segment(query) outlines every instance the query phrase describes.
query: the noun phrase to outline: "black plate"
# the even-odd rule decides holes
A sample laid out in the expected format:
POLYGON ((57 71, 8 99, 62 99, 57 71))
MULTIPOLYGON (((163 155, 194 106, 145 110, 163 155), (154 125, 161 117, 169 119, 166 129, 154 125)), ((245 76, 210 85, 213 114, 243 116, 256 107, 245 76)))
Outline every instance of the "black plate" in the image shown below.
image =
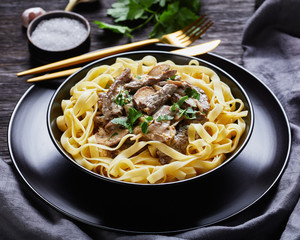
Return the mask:
MULTIPOLYGON (((107 193, 101 189, 98 179, 77 169, 59 153, 52 142, 47 130, 46 117, 48 104, 58 84, 54 82, 33 86, 26 92, 17 105, 11 118, 8 135, 8 141, 10 153, 15 166, 27 185, 40 197, 54 208, 79 221, 102 228, 128 232, 143 232, 156 233, 181 231, 206 226, 228 218, 240 212, 254 203, 267 193, 276 182, 284 170, 289 156, 291 141, 290 127, 285 113, 279 102, 270 90, 259 80, 243 68, 223 58, 213 54, 204 54, 199 57, 218 66, 234 77, 246 91, 252 102, 254 110, 255 124, 251 138, 242 153, 233 161, 212 175, 208 175, 190 195, 185 197, 187 204, 190 198, 195 206, 184 206, 175 199, 159 199, 150 206, 142 208, 135 208, 135 203, 119 212, 118 216, 112 216, 101 211, 107 193), (159 212, 156 206, 163 204, 159 212), (178 203, 178 208, 173 207, 178 203), (210 194, 205 193, 209 189, 210 194), (169 205, 168 201, 174 203, 169 205)), ((160 50, 170 50, 171 47, 160 47, 160 50)), ((120 203, 126 193, 120 193, 120 203)))

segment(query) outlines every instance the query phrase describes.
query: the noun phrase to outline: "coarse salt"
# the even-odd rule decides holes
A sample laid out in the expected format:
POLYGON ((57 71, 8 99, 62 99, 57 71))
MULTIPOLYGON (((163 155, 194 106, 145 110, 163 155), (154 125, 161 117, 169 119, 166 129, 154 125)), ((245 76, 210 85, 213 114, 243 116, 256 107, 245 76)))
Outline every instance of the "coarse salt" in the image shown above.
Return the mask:
POLYGON ((86 39, 87 35, 87 30, 83 24, 77 20, 63 17, 59 18, 55 18, 41 21, 34 30, 31 35, 32 42, 37 46, 45 50, 54 51, 59 51, 71 49, 79 45, 86 39))

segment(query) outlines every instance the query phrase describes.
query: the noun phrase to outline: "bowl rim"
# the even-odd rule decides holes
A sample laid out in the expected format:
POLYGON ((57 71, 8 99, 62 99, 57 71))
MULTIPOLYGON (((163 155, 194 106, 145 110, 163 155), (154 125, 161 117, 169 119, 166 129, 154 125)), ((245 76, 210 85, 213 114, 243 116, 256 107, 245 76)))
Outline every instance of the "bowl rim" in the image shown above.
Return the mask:
POLYGON ((90 38, 91 28, 89 23, 87 19, 81 15, 77 13, 68 11, 60 10, 54 10, 45 13, 33 19, 28 26, 26 32, 27 38, 31 45, 40 50, 45 52, 46 53, 53 53, 53 54, 57 53, 61 53, 73 50, 74 49, 78 48, 90 38), (35 44, 31 37, 32 33, 41 21, 56 18, 63 18, 61 17, 66 17, 72 19, 76 19, 82 23, 86 29, 87 31, 86 36, 78 45, 62 50, 48 50, 40 47, 35 44))
POLYGON ((47 114, 46 118, 48 132, 53 143, 60 153, 74 165, 84 172, 89 174, 99 179, 109 182, 117 184, 126 185, 130 185, 146 187, 160 187, 168 185, 172 185, 185 184, 188 182, 193 181, 206 177, 215 173, 226 165, 227 165, 239 155, 246 146, 252 134, 254 126, 254 112, 252 103, 247 93, 237 80, 228 73, 219 67, 205 60, 199 58, 170 52, 166 51, 156 50, 139 50, 135 51, 130 51, 116 54, 105 57, 94 61, 84 66, 79 70, 66 78, 55 91, 49 102, 47 110, 47 114), (200 64, 203 63, 207 65, 218 72, 224 75, 237 86, 240 91, 247 101, 249 107, 248 112, 250 115, 250 122, 247 136, 245 137, 244 141, 240 147, 235 152, 235 153, 218 166, 211 170, 207 172, 197 175, 193 177, 181 180, 171 182, 148 184, 150 183, 138 183, 122 181, 115 179, 106 177, 89 170, 76 162, 73 158, 69 156, 64 149, 60 146, 56 140, 52 131, 51 124, 51 111, 55 99, 63 87, 74 77, 79 73, 89 68, 95 67, 100 65, 102 65, 98 63, 104 62, 110 59, 115 59, 121 57, 126 57, 127 55, 131 55, 140 54, 146 56, 152 54, 159 54, 172 55, 186 58, 190 60, 197 60, 200 64))

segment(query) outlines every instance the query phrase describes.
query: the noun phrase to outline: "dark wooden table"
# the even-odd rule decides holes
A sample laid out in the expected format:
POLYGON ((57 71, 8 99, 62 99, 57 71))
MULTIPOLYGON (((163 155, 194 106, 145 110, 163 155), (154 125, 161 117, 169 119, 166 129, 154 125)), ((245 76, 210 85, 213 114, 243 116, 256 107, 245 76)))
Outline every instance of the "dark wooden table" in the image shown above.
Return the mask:
MULTIPOLYGON (((0 99, 0 161, 4 161, 11 165, 7 144, 7 130, 10 118, 14 108, 19 99, 30 86, 26 81, 27 77, 17 78, 16 73, 33 67, 36 63, 30 59, 30 55, 27 46, 26 32, 21 23, 21 15, 24 10, 30 7, 41 7, 47 11, 54 10, 63 10, 67 4, 67 0, 58 0, 52 1, 40 0, 36 1, 28 0, 1 0, 0 5, 0 86, 1 90, 0 99)), ((214 39, 222 39, 221 45, 216 49, 213 52, 242 65, 241 57, 243 52, 241 44, 242 32, 247 21, 254 11, 255 5, 254 0, 201 0, 202 6, 201 13, 206 13, 216 23, 206 34, 203 39, 197 40, 197 43, 214 39)), ((108 35, 98 28, 92 21, 99 20, 111 23, 112 19, 106 15, 106 11, 113 1, 109 1, 99 0, 99 2, 89 5, 87 4, 78 6, 74 11, 81 14, 89 20, 91 27, 91 46, 90 50, 94 50, 126 43, 131 40, 115 35, 108 35)), ((145 39, 151 28, 150 25, 135 35, 134 41, 145 39)))

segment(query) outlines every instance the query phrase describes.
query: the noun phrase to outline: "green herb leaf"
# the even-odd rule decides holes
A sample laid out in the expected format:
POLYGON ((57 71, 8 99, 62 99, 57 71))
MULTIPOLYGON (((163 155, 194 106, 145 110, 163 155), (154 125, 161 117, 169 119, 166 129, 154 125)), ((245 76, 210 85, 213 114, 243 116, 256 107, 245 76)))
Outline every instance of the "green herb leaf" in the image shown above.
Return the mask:
POLYGON ((161 115, 155 120, 158 121, 168 121, 174 119, 174 117, 170 115, 161 115))
POLYGON ((200 99, 200 93, 198 93, 196 89, 188 88, 185 90, 185 93, 190 97, 192 97, 198 100, 200 99))
POLYGON ((159 15, 158 20, 154 26, 153 30, 152 31, 149 35, 150 39, 152 37, 159 37, 159 38, 163 35, 167 33, 173 32, 179 29, 181 29, 198 19, 198 17, 197 12, 195 12, 187 7, 182 7, 182 3, 186 1, 182 1, 176 0, 178 1, 173 1, 173 3, 168 3, 167 8, 166 10, 165 10, 159 15), (176 19, 176 21, 173 20, 176 19))
POLYGON ((144 15, 145 10, 143 6, 138 3, 134 0, 130 0, 130 2, 128 6, 129 10, 127 16, 127 20, 132 20, 143 19, 147 18, 147 15, 144 15))
POLYGON ((190 107, 186 109, 179 109, 179 114, 180 112, 179 118, 183 116, 188 119, 196 119, 196 115, 197 111, 195 111, 190 107))
POLYGON ((140 5, 145 9, 147 9, 151 7, 151 6, 160 2, 163 2, 160 0, 135 0, 135 2, 136 2, 140 5))
POLYGON ((116 132, 112 134, 108 139, 109 140, 113 137, 119 134, 116 132))
POLYGON ((128 115, 128 119, 130 124, 133 125, 135 121, 143 115, 142 112, 139 111, 132 107, 130 107, 129 110, 128 115))
POLYGON ((182 97, 175 103, 171 106, 171 111, 173 111, 174 112, 177 108, 179 111, 179 118, 183 116, 188 119, 196 119, 196 113, 199 111, 194 110, 190 107, 186 109, 181 109, 181 107, 185 100, 186 100, 190 97, 189 96, 186 96, 182 97))
POLYGON ((174 81, 177 75, 175 73, 174 76, 170 77, 169 79, 173 81, 173 79, 174 81))
POLYGON ((116 104, 121 105, 119 106, 123 106, 131 102, 132 100, 131 96, 130 96, 128 91, 126 90, 121 89, 119 93, 114 100, 116 104))
POLYGON ((124 127, 129 129, 130 126, 129 125, 127 122, 128 118, 126 117, 121 117, 119 118, 115 118, 110 121, 113 123, 118 124, 124 126, 124 127))
POLYGON ((200 8, 201 3, 200 2, 199 0, 190 0, 188 1, 182 1, 181 4, 189 9, 194 10, 192 11, 197 12, 200 8))
POLYGON ((116 2, 112 4, 111 8, 107 10, 107 14, 111 16, 116 20, 113 21, 118 22, 127 20, 127 17, 129 9, 128 6, 130 1, 128 0, 122 0, 117 2, 116 2))
POLYGON ((141 123, 140 127, 141 127, 142 132, 145 134, 147 134, 148 130, 148 126, 149 126, 147 121, 143 121, 145 122, 141 123))
POLYGON ((131 38, 133 38, 134 37, 130 34, 132 31, 132 29, 126 26, 117 25, 113 25, 109 24, 99 21, 95 21, 93 22, 99 26, 99 28, 103 29, 107 29, 112 31, 116 33, 122 34, 131 38))
POLYGON ((133 131, 133 126, 137 119, 142 116, 142 113, 134 108, 132 107, 129 108, 128 117, 124 117, 116 118, 112 119, 111 122, 117 124, 121 125, 127 128, 131 134, 133 131))
POLYGON ((161 7, 165 7, 166 3, 166 0, 159 0, 159 4, 161 7))
POLYGON ((179 116, 180 119, 184 114, 185 116, 186 110, 187 109, 184 110, 180 108, 179 111, 180 115, 179 116))
POLYGON ((181 97, 177 102, 177 104, 180 108, 181 106, 184 102, 186 100, 190 97, 186 96, 183 96, 185 97, 181 97))
POLYGON ((185 117, 188 119, 196 119, 196 113, 199 111, 194 110, 190 107, 186 110, 185 115, 185 117))
POLYGON ((149 116, 145 118, 143 123, 140 125, 141 129, 144 134, 147 134, 148 130, 149 124, 153 119, 153 117, 151 116, 149 116))
POLYGON ((154 25, 153 29, 149 35, 150 38, 154 37, 158 38, 165 34, 181 29, 191 23, 198 18, 198 15, 200 7, 200 0, 194 0, 182 1, 178 0, 119 0, 113 4, 107 11, 107 14, 113 18, 115 23, 125 22, 135 27, 131 28, 127 26, 118 25, 116 26, 97 21, 94 22, 99 25, 100 28, 108 29, 121 34, 132 37, 131 33, 136 30, 142 28, 151 21, 153 21, 154 25))
POLYGON ((175 103, 171 106, 171 111, 173 111, 173 112, 177 109, 175 108, 180 109, 181 106, 184 102, 186 100, 190 97, 187 96, 183 96, 185 97, 182 97, 175 103))
POLYGON ((132 107, 129 108, 128 117, 128 122, 129 126, 128 128, 131 134, 133 131, 133 126, 136 120, 142 116, 143 115, 142 112, 139 111, 132 107))

